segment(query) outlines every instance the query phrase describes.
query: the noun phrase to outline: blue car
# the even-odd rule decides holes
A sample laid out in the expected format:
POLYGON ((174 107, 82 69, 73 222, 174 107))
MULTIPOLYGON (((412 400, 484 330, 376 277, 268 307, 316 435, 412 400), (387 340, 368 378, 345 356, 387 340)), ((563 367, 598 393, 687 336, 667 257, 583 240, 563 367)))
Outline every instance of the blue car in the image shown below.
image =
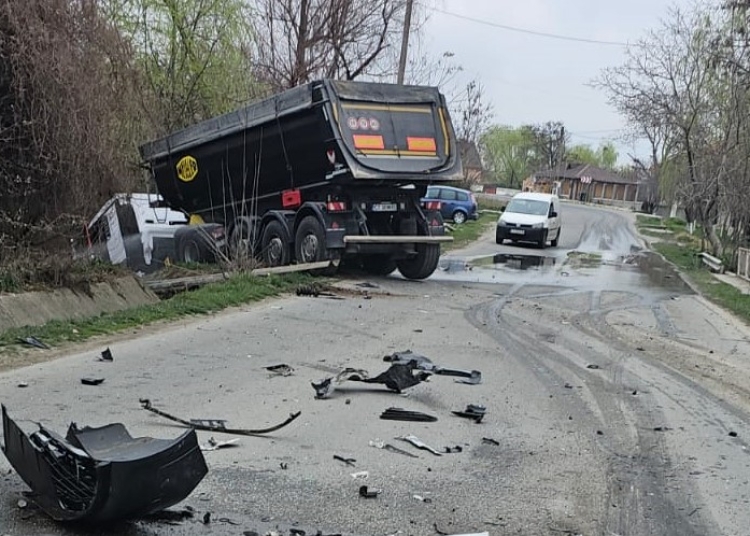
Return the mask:
POLYGON ((434 185, 428 187, 426 195, 422 200, 423 205, 427 203, 433 204, 439 201, 441 215, 446 220, 450 219, 457 224, 462 224, 468 219, 478 220, 477 204, 476 199, 473 193, 467 190, 448 186, 438 186, 434 185))

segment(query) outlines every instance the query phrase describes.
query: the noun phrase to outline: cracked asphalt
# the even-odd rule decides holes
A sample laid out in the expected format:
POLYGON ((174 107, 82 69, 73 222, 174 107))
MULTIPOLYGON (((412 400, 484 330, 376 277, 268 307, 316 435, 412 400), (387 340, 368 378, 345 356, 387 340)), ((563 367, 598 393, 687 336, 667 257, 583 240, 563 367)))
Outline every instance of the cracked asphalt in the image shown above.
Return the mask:
MULTIPOLYGON (((694 294, 668 266, 642 248, 629 213, 566 205, 561 247, 545 249, 495 244, 491 232, 473 246, 443 257, 440 270, 424 283, 348 274, 336 282, 340 299, 290 296, 86 346, 72 355, 0 375, 0 400, 27 431, 38 422, 62 434, 70 422, 95 426, 122 421, 135 436, 176 437, 180 427, 140 409, 138 399, 149 398, 157 407, 186 418, 220 418, 239 428, 274 425, 296 410, 303 415, 287 427, 264 437, 242 437, 236 447, 205 453, 210 472, 185 503, 197 511, 194 519, 173 525, 157 519, 94 529, 54 525, 31 506, 17 507, 25 486, 3 458, 0 462, 0 535, 235 535, 303 530, 308 534, 391 535, 467 534, 486 531, 492 535, 746 535, 748 514, 750 377, 748 328, 694 294), (350 366, 376 374, 388 368, 382 357, 409 348, 443 367, 482 371, 483 384, 470 386, 439 375, 398 395, 380 386, 345 382, 326 400, 315 400, 311 384, 350 366), (393 406, 438 416, 437 422, 382 421, 378 415, 393 406), (395 438, 411 434, 437 449, 460 446, 462 451, 436 456, 395 438), (484 404, 488 412, 480 425, 452 414, 470 404, 484 404), (540 266, 522 270, 515 255, 546 256, 540 266), (285 362, 295 370, 291 376, 271 375, 264 366, 285 362), (369 445, 380 440, 419 456, 414 458, 369 445), (95 374, 107 378, 100 386, 82 386, 79 378, 95 374), (108 344, 115 362, 96 362, 97 353, 108 344), (357 490, 363 485, 381 492, 376 499, 361 498, 357 490), (357 460, 352 467, 334 459, 334 455, 357 460), (211 523, 201 523, 204 512, 211 512, 211 523), (351 476, 366 470, 366 480, 351 476), (502 264, 492 257, 504 252, 502 264)), ((199 432, 201 443, 230 436, 199 432)))

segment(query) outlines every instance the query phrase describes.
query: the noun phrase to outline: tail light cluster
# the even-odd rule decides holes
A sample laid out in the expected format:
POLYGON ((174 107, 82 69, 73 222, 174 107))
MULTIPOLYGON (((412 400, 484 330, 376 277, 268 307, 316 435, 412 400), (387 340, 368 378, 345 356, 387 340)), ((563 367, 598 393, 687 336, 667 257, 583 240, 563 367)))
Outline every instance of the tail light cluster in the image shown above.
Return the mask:
POLYGON ((441 202, 439 201, 428 201, 424 202, 424 208, 428 210, 440 210, 441 208, 441 202))

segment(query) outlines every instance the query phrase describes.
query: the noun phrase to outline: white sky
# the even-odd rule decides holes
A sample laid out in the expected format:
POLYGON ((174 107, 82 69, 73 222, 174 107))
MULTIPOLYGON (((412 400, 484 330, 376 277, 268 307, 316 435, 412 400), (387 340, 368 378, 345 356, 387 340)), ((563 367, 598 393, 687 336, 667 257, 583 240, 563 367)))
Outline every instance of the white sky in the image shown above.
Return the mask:
POLYGON ((490 26, 494 24, 516 27, 527 30, 600 41, 631 42, 643 36, 646 31, 658 27, 660 20, 668 17, 672 5, 688 5, 686 0, 416 0, 429 17, 421 31, 424 50, 430 50, 436 57, 448 50, 455 54, 454 61, 463 67, 462 82, 475 78, 482 83, 486 99, 493 104, 493 123, 515 126, 560 120, 565 124, 573 144, 584 143, 596 148, 602 140, 612 140, 618 148, 621 164, 629 163, 628 152, 645 156, 645 145, 619 139, 626 122, 607 102, 605 92, 587 86, 605 67, 620 65, 623 60, 624 46, 582 43, 526 34, 490 26), (484 24, 445 14, 441 10, 490 23, 484 24))

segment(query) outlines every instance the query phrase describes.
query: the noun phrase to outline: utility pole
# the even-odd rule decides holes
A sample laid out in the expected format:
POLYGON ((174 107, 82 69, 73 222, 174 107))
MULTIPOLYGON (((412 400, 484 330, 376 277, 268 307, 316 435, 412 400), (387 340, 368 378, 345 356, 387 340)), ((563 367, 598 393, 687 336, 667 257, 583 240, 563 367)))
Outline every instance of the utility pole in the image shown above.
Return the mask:
POLYGON ((406 7, 403 30, 400 56, 397 79, 397 84, 403 85, 405 73, 408 51, 408 45, 411 23, 411 19, 413 7, 413 0, 406 0, 406 7))

